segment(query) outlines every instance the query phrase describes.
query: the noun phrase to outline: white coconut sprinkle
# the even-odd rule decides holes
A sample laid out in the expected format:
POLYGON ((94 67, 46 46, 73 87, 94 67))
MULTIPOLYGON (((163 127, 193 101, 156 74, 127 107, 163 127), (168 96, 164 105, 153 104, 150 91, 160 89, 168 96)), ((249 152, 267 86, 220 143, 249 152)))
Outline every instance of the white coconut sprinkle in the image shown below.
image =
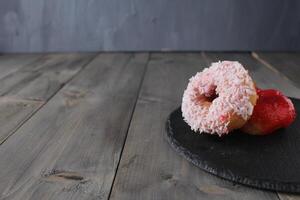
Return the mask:
POLYGON ((202 132, 213 134, 217 134, 220 136, 229 132, 228 127, 230 117, 227 115, 234 113, 246 120, 248 120, 252 114, 253 110, 253 106, 250 101, 250 97, 256 93, 253 81, 252 80, 248 73, 240 63, 235 61, 221 61, 214 63, 208 68, 206 68, 201 72, 199 72, 189 80, 189 83, 184 93, 182 101, 182 111, 184 119, 190 126, 192 130, 202 132), (210 97, 214 92, 219 96, 213 100, 210 106, 207 106, 207 97, 210 97))

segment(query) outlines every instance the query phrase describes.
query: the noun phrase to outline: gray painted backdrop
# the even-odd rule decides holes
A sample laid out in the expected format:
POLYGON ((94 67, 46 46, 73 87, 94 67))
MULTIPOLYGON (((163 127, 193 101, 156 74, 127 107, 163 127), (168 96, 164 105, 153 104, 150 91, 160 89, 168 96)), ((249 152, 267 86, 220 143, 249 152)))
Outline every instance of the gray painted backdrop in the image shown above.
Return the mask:
POLYGON ((294 0, 13 0, 0 0, 0 52, 34 52, 57 51, 92 51, 107 50, 111 51, 162 50, 300 50, 300 0, 294 0))

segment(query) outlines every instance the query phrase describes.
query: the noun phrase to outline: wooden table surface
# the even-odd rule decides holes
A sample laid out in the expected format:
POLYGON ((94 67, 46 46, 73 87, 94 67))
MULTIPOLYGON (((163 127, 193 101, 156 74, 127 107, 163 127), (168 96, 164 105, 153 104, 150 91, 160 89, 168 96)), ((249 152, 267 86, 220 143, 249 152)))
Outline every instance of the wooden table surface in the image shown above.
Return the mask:
POLYGON ((164 139, 165 123, 168 114, 180 105, 183 91, 187 84, 189 77, 206 67, 213 61, 224 60, 238 60, 247 68, 258 86, 265 88, 277 88, 287 95, 300 98, 300 53, 201 53, 104 53, 34 54, 0 55, 0 62, 0 183, 0 199, 20 199, 24 200, 57 199, 111 199, 140 200, 157 199, 161 200, 174 199, 218 199, 222 200, 233 199, 243 199, 252 200, 263 199, 300 200, 300 196, 259 190, 236 184, 218 178, 199 169, 174 152, 164 139))

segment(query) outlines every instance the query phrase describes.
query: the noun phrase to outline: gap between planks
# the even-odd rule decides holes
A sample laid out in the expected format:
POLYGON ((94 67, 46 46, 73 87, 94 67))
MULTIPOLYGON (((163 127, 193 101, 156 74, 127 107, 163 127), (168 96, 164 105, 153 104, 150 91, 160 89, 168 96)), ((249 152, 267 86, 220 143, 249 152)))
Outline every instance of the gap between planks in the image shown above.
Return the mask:
POLYGON ((45 101, 41 100, 24 99, 19 99, 15 97, 11 97, 9 96, 7 97, 0 97, 0 103, 4 102, 12 102, 19 103, 30 104, 34 105, 34 103, 37 107, 27 114, 27 116, 18 124, 14 127, 13 128, 13 129, 8 132, 7 136, 4 137, 0 139, 0 145, 1 145, 12 135, 24 124, 46 103, 45 101))
POLYGON ((110 199, 112 191, 114 184, 118 171, 120 163, 123 153, 124 149, 127 139, 128 134, 132 120, 135 110, 140 94, 144 80, 146 72, 147 72, 149 62, 151 59, 152 52, 151 54, 150 52, 147 60, 145 64, 145 69, 144 69, 140 83, 137 94, 135 99, 133 108, 130 115, 130 119, 126 129, 125 137, 123 142, 119 157, 116 169, 114 175, 113 180, 111 184, 111 187, 109 192, 107 200, 108 199, 110 199))

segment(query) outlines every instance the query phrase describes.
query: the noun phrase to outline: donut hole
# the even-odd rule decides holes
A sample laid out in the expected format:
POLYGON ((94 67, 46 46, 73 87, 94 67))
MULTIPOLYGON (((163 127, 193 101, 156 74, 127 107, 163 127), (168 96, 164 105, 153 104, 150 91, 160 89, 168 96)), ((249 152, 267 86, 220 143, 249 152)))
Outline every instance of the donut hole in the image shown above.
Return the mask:
POLYGON ((207 101, 211 102, 215 99, 219 97, 218 94, 214 93, 214 95, 207 97, 206 98, 207 101))
POLYGON ((208 107, 212 103, 214 99, 218 98, 219 96, 216 91, 216 86, 212 86, 214 85, 210 86, 208 90, 203 94, 200 93, 199 90, 195 89, 194 92, 195 90, 195 99, 192 101, 194 101, 198 104, 203 104, 203 103, 207 105, 208 107))
POLYGON ((215 99, 218 98, 219 95, 216 93, 216 89, 217 87, 215 86, 211 86, 209 91, 205 93, 204 97, 205 95, 205 100, 209 102, 211 102, 215 99))

